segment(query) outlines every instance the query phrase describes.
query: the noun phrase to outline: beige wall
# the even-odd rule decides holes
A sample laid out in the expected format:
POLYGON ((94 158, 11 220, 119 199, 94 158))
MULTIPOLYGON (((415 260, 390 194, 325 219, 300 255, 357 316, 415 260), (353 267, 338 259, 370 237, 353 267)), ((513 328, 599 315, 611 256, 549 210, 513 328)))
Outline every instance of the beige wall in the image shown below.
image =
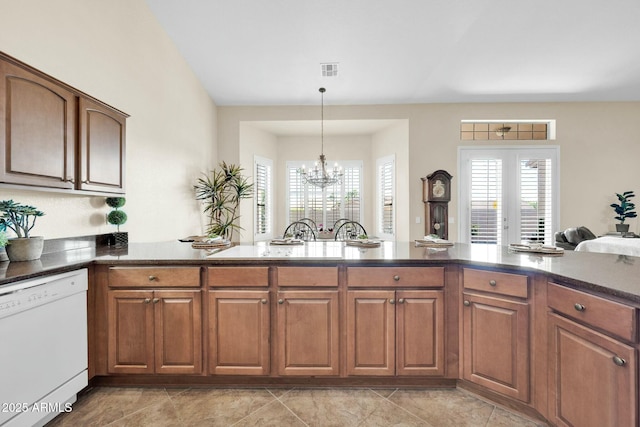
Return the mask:
MULTIPOLYGON (((127 125, 126 211, 129 220, 121 229, 129 232, 131 241, 153 241, 170 240, 201 232, 203 222, 198 203, 194 200, 192 186, 201 172, 209 170, 216 161, 216 107, 149 10, 144 0, 87 1, 83 0, 30 0, 24 1, 0 0, 0 50, 129 114, 127 125)), ((8 198, 35 205, 46 212, 33 231, 49 238, 95 234, 113 231, 116 227, 106 224, 105 215, 109 210, 104 203, 104 197, 75 196, 41 192, 0 189, 0 199, 8 198)))
MULTIPOLYGON (((250 170, 247 153, 241 154, 241 122, 288 120, 317 120, 317 106, 231 107, 216 108, 142 0, 87 1, 83 0, 0 0, 0 50, 132 115, 127 124, 127 212, 130 221, 122 228, 130 232, 132 241, 151 241, 166 240, 201 232, 203 224, 200 207, 193 199, 192 185, 198 176, 222 160, 239 163, 250 170)), ((558 140, 548 142, 561 148, 560 229, 576 225, 586 225, 596 233, 603 233, 614 228, 613 214, 609 204, 614 201, 614 193, 629 190, 639 191, 640 177, 640 144, 636 123, 640 113, 640 102, 627 103, 420 104, 415 105, 326 106, 325 111, 332 120, 406 120, 408 142, 406 176, 407 205, 398 214, 398 223, 408 223, 410 240, 424 235, 424 211, 420 178, 438 169, 444 169, 453 174, 454 193, 450 208, 452 239, 457 237, 457 149, 461 144, 458 131, 461 119, 556 119, 558 140), (423 221, 416 225, 415 217, 421 217, 423 221)), ((0 189, 0 199, 10 198, 35 205, 47 212, 34 231, 49 238, 107 232, 113 230, 103 219, 108 209, 103 203, 103 198, 0 189)), ((638 220, 630 220, 631 229, 638 232, 638 220)), ((314 144, 309 155, 317 156, 317 148, 314 144)))
MULTIPOLYGON (((542 144, 560 146, 560 229, 583 224, 599 235, 614 229, 613 211, 608 205, 615 201, 615 193, 630 190, 640 192, 640 169, 636 166, 640 155, 640 138, 635 123, 640 115, 640 102, 621 102, 617 103, 534 103, 381 105, 367 106, 324 106, 331 119, 354 120, 377 119, 408 119, 408 160, 407 175, 409 204, 406 211, 398 214, 398 223, 405 222, 409 225, 409 238, 414 239, 424 235, 424 209, 421 178, 439 169, 447 170, 454 176, 452 201, 450 205, 450 239, 457 239, 458 177, 457 149, 460 145, 512 145, 514 142, 460 142, 459 125, 461 120, 484 120, 497 119, 512 120, 555 119, 557 124, 557 139, 542 144), (421 217, 422 223, 415 224, 415 217, 421 217)), ((240 141, 238 124, 243 121, 280 120, 305 120, 316 119, 317 107, 218 107, 219 153, 221 159, 237 161, 240 141)), ((633 231, 639 232, 637 220, 628 220, 633 231)))

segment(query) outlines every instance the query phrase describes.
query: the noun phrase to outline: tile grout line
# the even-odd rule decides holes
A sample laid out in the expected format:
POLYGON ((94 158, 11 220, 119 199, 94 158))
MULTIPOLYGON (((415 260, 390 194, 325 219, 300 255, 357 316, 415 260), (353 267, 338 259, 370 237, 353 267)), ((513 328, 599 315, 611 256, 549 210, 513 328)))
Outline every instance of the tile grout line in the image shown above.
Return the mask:
POLYGON ((427 420, 426 420, 420 416, 417 415, 405 408, 390 400, 389 398, 395 394, 399 389, 396 388, 388 397, 380 396, 391 404, 397 407, 419 420, 423 422, 427 423, 428 427, 433 427, 433 425, 427 420))
MULTIPOLYGON (((274 395, 275 398, 290 412, 301 422, 306 426, 309 427, 309 424, 308 424, 296 413, 283 402, 280 398, 280 397, 274 395)), ((295 387, 288 390, 281 396, 283 397, 287 395, 291 391, 296 389, 296 387, 295 387)))

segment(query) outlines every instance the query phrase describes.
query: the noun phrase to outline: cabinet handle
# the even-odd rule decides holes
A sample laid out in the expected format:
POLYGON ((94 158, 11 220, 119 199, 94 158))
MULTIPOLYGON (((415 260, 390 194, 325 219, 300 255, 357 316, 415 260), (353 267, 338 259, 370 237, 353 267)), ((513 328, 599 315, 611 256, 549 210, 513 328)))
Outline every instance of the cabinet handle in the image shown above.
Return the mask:
POLYGON ((145 298, 144 301, 145 304, 149 304, 151 302, 151 298, 145 298))
POLYGON ((391 304, 395 304, 395 298, 394 300, 393 298, 389 300, 390 305, 391 304))
POLYGON ((394 281, 398 281, 400 280, 400 276, 396 275, 394 277, 393 275, 393 279, 394 281))
POLYGON ((621 367, 626 365, 626 360, 618 356, 614 356, 612 359, 615 365, 619 366, 621 367))
POLYGON ((64 182, 74 183, 74 179, 72 178, 63 178, 65 179, 60 179, 64 182))
POLYGON ((403 304, 405 302, 404 298, 400 298, 399 300, 398 298, 398 303, 403 304))
POLYGON ((267 304, 267 299, 261 299, 261 303, 263 304, 267 304))
POLYGON ((154 304, 158 303, 159 302, 159 298, 155 298, 152 300, 154 304))
POLYGON ((82 183, 84 184, 88 184, 91 182, 88 180, 82 180, 82 183))
POLYGON ((464 306, 470 306, 471 304, 469 300, 464 300, 463 303, 464 306))
POLYGON ((284 303, 284 299, 279 299, 278 302, 278 304, 283 304, 284 303))
POLYGON ((575 303, 574 306, 575 310, 582 312, 586 310, 586 307, 584 305, 577 303, 575 303))
POLYGON ((148 278, 149 281, 154 281, 158 278, 156 276, 150 275, 148 278))
POLYGON ((495 287, 497 284, 495 280, 490 280, 489 283, 490 286, 495 287))

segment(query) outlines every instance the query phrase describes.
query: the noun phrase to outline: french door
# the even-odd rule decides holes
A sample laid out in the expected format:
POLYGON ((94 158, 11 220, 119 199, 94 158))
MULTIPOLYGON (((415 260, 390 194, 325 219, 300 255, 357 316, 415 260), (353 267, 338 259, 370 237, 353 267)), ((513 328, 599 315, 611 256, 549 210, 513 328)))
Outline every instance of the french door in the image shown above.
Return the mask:
POLYGON ((510 147, 490 148, 460 147, 459 153, 460 188, 459 223, 459 241, 466 243, 476 243, 506 245, 513 243, 538 243, 553 244, 553 235, 558 227, 559 215, 559 168, 558 164, 559 147, 510 147))

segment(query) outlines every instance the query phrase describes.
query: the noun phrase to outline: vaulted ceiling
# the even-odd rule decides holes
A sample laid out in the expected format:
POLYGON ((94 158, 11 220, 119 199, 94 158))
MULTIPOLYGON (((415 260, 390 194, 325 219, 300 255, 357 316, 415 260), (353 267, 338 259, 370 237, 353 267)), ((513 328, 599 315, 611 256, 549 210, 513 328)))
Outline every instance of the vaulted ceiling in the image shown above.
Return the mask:
POLYGON ((317 105, 319 101, 318 87, 326 87, 325 103, 335 105, 473 102, 635 101, 640 101, 640 0, 273 0, 147 0, 148 5, 217 105, 317 105), (338 77, 321 77, 321 63, 338 63, 338 77))

